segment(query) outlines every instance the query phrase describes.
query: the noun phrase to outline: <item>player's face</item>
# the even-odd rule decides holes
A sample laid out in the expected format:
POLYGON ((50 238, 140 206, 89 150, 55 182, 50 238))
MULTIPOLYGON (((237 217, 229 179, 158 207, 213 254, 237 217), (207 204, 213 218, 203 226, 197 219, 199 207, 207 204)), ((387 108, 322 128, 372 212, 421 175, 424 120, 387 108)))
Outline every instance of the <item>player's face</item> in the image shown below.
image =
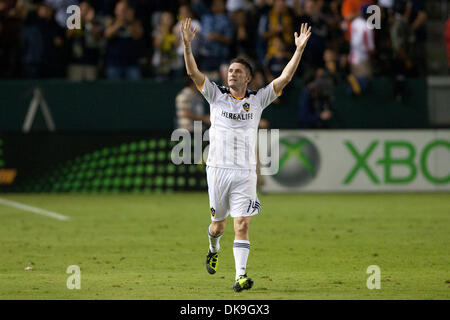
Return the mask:
POLYGON ((228 84, 230 88, 236 89, 240 88, 245 87, 247 86, 251 79, 251 78, 246 69, 245 66, 239 63, 233 63, 229 66, 228 73, 228 84))

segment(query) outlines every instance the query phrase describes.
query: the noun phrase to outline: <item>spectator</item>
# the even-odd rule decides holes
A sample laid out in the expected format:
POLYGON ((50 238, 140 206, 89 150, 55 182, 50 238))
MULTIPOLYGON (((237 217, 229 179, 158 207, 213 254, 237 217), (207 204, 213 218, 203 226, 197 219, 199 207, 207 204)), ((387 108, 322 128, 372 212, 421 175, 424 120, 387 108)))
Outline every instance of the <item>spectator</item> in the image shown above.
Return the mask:
MULTIPOLYGON (((367 88, 369 80, 372 76, 372 66, 371 57, 374 52, 374 34, 373 30, 369 29, 366 22, 367 15, 366 11, 367 5, 364 5, 361 9, 359 16, 353 18, 351 22, 351 33, 350 48, 349 61, 351 73, 356 79, 362 91, 367 88)), ((354 92, 358 93, 361 91, 353 89, 354 92)), ((350 84, 357 85, 354 81, 350 84)))
POLYGON ((19 74, 20 66, 20 34, 21 30, 20 17, 20 0, 2 0, 0 3, 0 77, 5 77, 10 78, 19 74))
POLYGON ((210 13, 208 6, 204 3, 204 0, 191 0, 191 6, 193 11, 197 17, 201 17, 205 15, 210 13))
POLYGON ((232 50, 232 57, 242 56, 246 56, 247 60, 256 60, 256 43, 254 35, 250 25, 249 24, 249 17, 244 10, 236 10, 231 16, 235 27, 235 31, 233 39, 232 50))
POLYGON ((300 128, 328 128, 330 125, 330 121, 333 116, 332 107, 334 96, 334 87, 332 79, 326 75, 323 69, 317 69, 315 80, 308 84, 302 93, 299 102, 299 117, 300 115, 299 124, 300 128))
POLYGON ((405 89, 405 85, 406 77, 412 75, 413 64, 412 57, 413 57, 412 53, 414 38, 413 32, 408 22, 408 15, 407 0, 397 1, 395 7, 395 14, 392 25, 390 29, 390 35, 393 53, 393 57, 392 70, 394 74, 394 94, 398 102, 402 102, 405 98, 406 94, 405 89))
POLYGON ((166 79, 170 76, 172 76, 177 66, 176 37, 173 31, 174 21, 173 15, 169 12, 165 11, 159 15, 159 22, 153 33, 153 44, 154 50, 152 62, 156 75, 158 79, 166 79))
MULTIPOLYGON (((368 83, 358 73, 393 76, 398 79, 414 76, 422 76, 426 73, 425 26, 427 18, 422 0, 202 0, 0 0, 0 77, 13 77, 22 73, 28 77, 63 77, 66 70, 68 79, 88 80, 98 78, 99 67, 103 68, 108 79, 139 79, 143 76, 158 74, 163 79, 173 75, 178 76, 177 70, 183 71, 184 60, 178 21, 187 17, 194 18, 191 25, 199 30, 192 48, 199 58, 198 65, 213 72, 207 72, 211 79, 219 82, 230 57, 240 56, 253 61, 256 68, 264 68, 268 56, 274 59, 280 38, 287 50, 292 44, 292 35, 295 27, 304 21, 312 26, 312 36, 302 58, 307 62, 298 72, 307 83, 315 78, 315 72, 319 67, 330 73, 323 57, 334 57, 338 78, 342 78, 343 68, 341 56, 350 52, 350 60, 361 55, 360 48, 355 48, 355 37, 351 37, 351 31, 357 23, 360 3, 369 4, 376 3, 381 9, 381 29, 374 30, 375 40, 371 49, 376 48, 376 54, 364 70, 352 63, 353 74, 349 78, 354 93, 361 92, 368 83), (67 7, 78 2, 82 8, 82 30, 66 30, 67 7), (92 7, 95 14, 92 23, 86 22, 85 6, 92 7), (177 24, 169 31, 160 32, 166 27, 159 25, 161 20, 177 24), (405 10, 403 15, 394 17, 394 9, 404 4, 405 10), (42 6, 54 8, 50 19, 42 19, 46 11, 42 6), (409 34, 408 41, 404 41, 405 32, 409 34), (104 30, 99 36, 97 26, 104 30), (140 21, 149 21, 144 26, 140 21)), ((371 38, 364 34, 360 43, 371 45, 371 38)), ((401 92, 401 80, 394 82, 401 92)))
POLYGON ((324 65, 324 71, 325 75, 329 77, 332 81, 335 86, 340 83, 345 79, 346 73, 346 68, 347 64, 346 61, 345 56, 339 57, 336 51, 330 48, 326 48, 323 55, 324 65))
POLYGON ((194 125, 193 121, 201 121, 208 124, 209 122, 209 115, 204 115, 204 107, 203 98, 195 86, 194 82, 189 78, 185 79, 186 85, 182 90, 176 97, 175 101, 176 105, 176 114, 177 118, 176 123, 176 127, 186 129, 193 133, 194 130, 194 125))
POLYGON ((281 38, 287 47, 292 46, 293 24, 294 21, 292 13, 286 5, 285 0, 274 0, 273 6, 270 11, 262 15, 259 22, 258 31, 260 38, 261 36, 262 42, 259 46, 258 51, 258 57, 262 63, 266 54, 272 55, 276 49, 273 44, 273 40, 278 37, 281 38))
POLYGON ((278 37, 273 39, 273 45, 275 49, 271 54, 268 53, 265 60, 264 68, 266 77, 269 83, 279 76, 280 76, 284 68, 289 61, 290 60, 290 56, 286 49, 285 43, 278 37))
POLYGON ((346 23, 346 30, 345 37, 347 41, 350 41, 351 35, 350 37, 351 29, 351 24, 353 20, 361 15, 361 7, 366 4, 372 4, 372 0, 343 0, 342 2, 341 11, 342 17, 346 23))
POLYGON ((180 28, 183 20, 187 18, 191 18, 191 22, 192 28, 197 28, 197 33, 195 38, 191 43, 191 48, 194 56, 198 56, 200 51, 201 44, 202 38, 202 27, 199 20, 195 19, 191 7, 188 5, 180 5, 178 13, 178 23, 174 26, 173 31, 176 37, 176 42, 177 60, 176 69, 178 75, 184 74, 184 48, 181 36, 180 28))
POLYGON ((203 30, 204 42, 202 53, 202 68, 208 75, 209 79, 216 81, 220 78, 217 72, 221 65, 227 63, 230 55, 230 51, 229 47, 232 43, 233 27, 231 22, 226 13, 224 0, 213 0, 211 8, 211 13, 202 16, 201 21, 203 30))
POLYGON ((408 0, 408 5, 409 21, 410 25, 414 33, 415 38, 413 51, 414 55, 413 59, 415 68, 415 76, 424 76, 426 72, 426 32, 425 23, 427 19, 427 15, 425 11, 424 4, 423 0, 408 0))
POLYGON ((23 50, 23 69, 24 75, 28 78, 57 77, 62 77, 64 73, 63 58, 64 33, 62 28, 57 25, 54 19, 54 11, 52 7, 46 3, 42 3, 37 6, 35 10, 25 10, 24 15, 23 50))
POLYGON ((381 28, 375 30, 375 38, 376 58, 373 62, 374 75, 377 74, 382 74, 387 75, 392 74, 392 71, 395 66, 393 64, 393 54, 391 38, 391 27, 394 20, 394 0, 378 0, 378 5, 380 9, 381 17, 380 22, 381 28))
POLYGON ((99 45, 103 32, 101 23, 96 20, 94 8, 86 1, 80 2, 81 24, 81 29, 67 29, 66 36, 69 42, 70 54, 70 64, 68 70, 68 79, 74 81, 92 81, 98 79, 98 68, 100 56, 100 45, 99 45))
POLYGON ((139 68, 138 63, 140 44, 140 40, 143 36, 143 29, 140 21, 134 18, 134 10, 129 6, 127 1, 121 0, 115 5, 115 17, 107 20, 107 27, 104 34, 108 41, 106 57, 106 72, 108 79, 117 80, 122 79, 133 80, 137 80, 141 79, 141 72, 139 68))
MULTIPOLYGON (((284 42, 278 37, 273 39, 273 45, 275 49, 271 54, 267 54, 264 64, 264 70, 266 78, 269 83, 273 81, 276 78, 280 76, 283 70, 289 61, 290 60, 290 56, 285 47, 284 42)), ((291 83, 284 88, 283 93, 284 91, 283 97, 286 97, 288 92, 292 87, 291 83)), ((274 101, 274 103, 280 103, 280 98, 274 101)))
POLYGON ((304 59, 305 63, 303 70, 303 74, 307 79, 318 68, 323 67, 323 56, 328 38, 328 26, 321 12, 321 8, 323 7, 323 0, 305 0, 304 5, 304 14, 298 17, 297 17, 295 25, 300 25, 303 23, 308 23, 312 28, 311 32, 312 32, 307 48, 305 48, 302 59, 304 59))
POLYGON ((338 50, 342 46, 345 41, 345 37, 342 28, 342 20, 340 12, 340 0, 331 0, 324 3, 322 11, 322 15, 324 20, 325 20, 328 27, 328 32, 327 45, 333 48, 333 50, 338 50))

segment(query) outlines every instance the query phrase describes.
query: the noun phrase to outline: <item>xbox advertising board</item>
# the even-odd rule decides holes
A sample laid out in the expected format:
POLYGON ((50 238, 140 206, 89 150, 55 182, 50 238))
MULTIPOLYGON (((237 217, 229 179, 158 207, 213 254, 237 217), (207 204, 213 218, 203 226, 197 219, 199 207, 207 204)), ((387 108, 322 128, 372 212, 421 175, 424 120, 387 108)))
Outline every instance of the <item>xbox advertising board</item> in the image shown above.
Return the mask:
POLYGON ((450 130, 326 130, 279 130, 279 164, 277 173, 263 177, 264 181, 261 191, 272 192, 346 192, 364 192, 377 191, 381 192, 400 191, 450 191, 450 130))

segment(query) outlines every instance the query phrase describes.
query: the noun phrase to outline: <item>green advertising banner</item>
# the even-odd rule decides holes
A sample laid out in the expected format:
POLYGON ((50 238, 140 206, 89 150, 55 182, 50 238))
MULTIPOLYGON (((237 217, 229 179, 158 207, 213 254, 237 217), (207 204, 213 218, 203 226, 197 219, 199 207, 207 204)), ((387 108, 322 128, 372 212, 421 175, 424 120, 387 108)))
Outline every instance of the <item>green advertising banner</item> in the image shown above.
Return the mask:
POLYGON ((279 168, 277 174, 266 176, 264 188, 265 192, 294 192, 321 191, 354 192, 379 191, 383 192, 398 191, 450 191, 450 130, 356 130, 320 131, 280 130, 279 137, 279 168))

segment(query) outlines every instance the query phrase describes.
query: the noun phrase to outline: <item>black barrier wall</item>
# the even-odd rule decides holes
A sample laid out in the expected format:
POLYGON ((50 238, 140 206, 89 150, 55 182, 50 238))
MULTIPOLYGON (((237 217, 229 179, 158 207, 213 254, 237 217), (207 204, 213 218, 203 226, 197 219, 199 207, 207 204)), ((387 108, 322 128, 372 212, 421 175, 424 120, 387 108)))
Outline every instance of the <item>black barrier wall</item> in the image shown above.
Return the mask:
MULTIPOLYGON (((35 88, 39 88, 50 109, 57 131, 165 131, 173 129, 175 114, 175 98, 184 85, 180 82, 170 82, 160 83, 150 80, 138 82, 116 82, 100 81, 93 83, 80 83, 48 80, 35 82, 31 81, 0 81, 0 132, 11 131, 21 131, 32 100, 35 88)), ((332 108, 334 116, 329 124, 331 128, 349 129, 382 128, 429 128, 428 121, 425 78, 409 79, 406 84, 406 98, 402 103, 395 101, 392 81, 387 78, 377 78, 372 83, 368 92, 358 96, 349 96, 347 84, 342 84, 337 87, 332 108)), ((289 90, 285 90, 279 103, 274 103, 264 111, 263 117, 270 121, 271 128, 298 128, 299 120, 299 98, 304 88, 304 83, 298 79, 289 90)), ((42 113, 39 109, 32 125, 32 130, 47 130, 42 113)), ((205 110, 208 114, 208 108, 205 104, 205 110)))

